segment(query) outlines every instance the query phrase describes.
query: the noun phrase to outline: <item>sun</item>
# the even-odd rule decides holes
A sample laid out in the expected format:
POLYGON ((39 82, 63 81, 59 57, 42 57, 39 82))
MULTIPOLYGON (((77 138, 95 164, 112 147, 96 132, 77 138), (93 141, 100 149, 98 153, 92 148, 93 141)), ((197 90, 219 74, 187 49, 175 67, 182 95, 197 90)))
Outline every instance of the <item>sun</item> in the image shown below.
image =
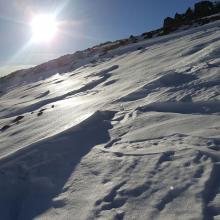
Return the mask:
POLYGON ((35 42, 50 42, 55 36, 57 32, 58 26, 55 16, 48 14, 42 14, 34 17, 33 18, 30 24, 31 24, 32 32, 32 40, 35 42))

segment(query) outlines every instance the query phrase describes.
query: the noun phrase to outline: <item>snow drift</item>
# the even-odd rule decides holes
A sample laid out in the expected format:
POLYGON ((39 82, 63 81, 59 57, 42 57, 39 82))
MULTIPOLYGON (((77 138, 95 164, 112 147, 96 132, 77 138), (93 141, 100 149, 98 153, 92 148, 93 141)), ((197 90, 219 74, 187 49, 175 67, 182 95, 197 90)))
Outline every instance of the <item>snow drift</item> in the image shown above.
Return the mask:
POLYGON ((220 61, 220 22, 216 21, 205 25, 175 32, 169 35, 140 41, 106 51, 100 46, 96 51, 64 56, 60 64, 53 61, 28 70, 24 70, 0 79, 0 219, 8 220, 23 219, 135 219, 220 219, 220 152, 220 79, 219 75, 220 61))

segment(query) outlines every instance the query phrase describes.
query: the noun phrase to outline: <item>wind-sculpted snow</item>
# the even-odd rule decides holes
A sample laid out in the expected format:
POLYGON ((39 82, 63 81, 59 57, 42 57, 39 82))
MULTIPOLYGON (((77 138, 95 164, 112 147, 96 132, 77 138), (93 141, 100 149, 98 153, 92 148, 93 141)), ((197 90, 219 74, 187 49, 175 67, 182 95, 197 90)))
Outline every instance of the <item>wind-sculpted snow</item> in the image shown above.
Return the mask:
POLYGON ((81 159, 85 155, 96 145, 107 142, 110 138, 108 132, 111 127, 109 121, 113 116, 115 112, 97 112, 90 116, 89 118, 73 127, 57 135, 26 147, 25 149, 21 149, 7 157, 3 158, 0 162, 0 184, 1 190, 0 194, 1 218, 4 219, 32 219, 51 207, 61 207, 65 205, 65 200, 61 200, 53 201, 53 198, 57 195, 62 192, 62 189, 70 175, 74 170, 81 159))
POLYGON ((168 73, 170 72, 166 73, 161 77, 158 78, 158 79, 151 81, 153 82, 148 83, 141 88, 129 94, 125 97, 123 97, 119 100, 122 101, 135 101, 139 99, 145 98, 147 95, 157 91, 160 89, 162 89, 164 87, 175 87, 180 86, 188 82, 191 82, 196 79, 196 76, 188 74, 176 73, 168 73))
POLYGON ((196 113, 205 114, 216 113, 220 114, 220 101, 205 101, 203 102, 167 102, 163 103, 163 102, 158 103, 154 103, 141 107, 138 108, 138 110, 143 111, 150 111, 169 112, 187 114, 191 114, 196 113))
MULTIPOLYGON (((95 79, 94 79, 91 74, 91 79, 93 80, 88 81, 87 84, 84 85, 78 89, 65 93, 62 95, 47 99, 42 100, 32 105, 30 105, 24 108, 22 108, 8 115, 3 115, 6 117, 13 116, 18 114, 22 114, 26 112, 30 112, 38 109, 48 104, 62 100, 63 100, 71 96, 73 96, 93 89, 101 83, 106 81, 111 75, 109 72, 110 71, 118 68, 118 66, 116 65, 108 69, 102 71, 93 76, 100 76, 99 78, 95 79)), ((36 97, 37 100, 46 96, 50 93, 49 90, 45 92, 36 97)))
POLYGON ((220 64, 219 54, 220 46, 219 20, 206 25, 176 32, 172 34, 134 43, 103 52, 101 48, 93 53, 78 53, 74 56, 68 55, 54 61, 0 79, 0 219, 9 220, 52 219, 99 220, 161 219, 176 220, 197 219, 212 220, 220 218, 220 80, 219 76, 220 64))

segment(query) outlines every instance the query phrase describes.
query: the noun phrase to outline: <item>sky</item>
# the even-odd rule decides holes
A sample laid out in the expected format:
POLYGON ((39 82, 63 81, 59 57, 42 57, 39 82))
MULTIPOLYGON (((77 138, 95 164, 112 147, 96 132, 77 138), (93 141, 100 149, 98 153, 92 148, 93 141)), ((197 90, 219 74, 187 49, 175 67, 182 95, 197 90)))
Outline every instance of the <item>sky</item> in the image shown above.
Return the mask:
POLYGON ((192 7, 199 0, 106 0, 17 0, 0 0, 0 75, 15 69, 24 68, 41 63, 65 54, 70 53, 90 47, 103 42, 126 38, 131 35, 137 35, 147 31, 161 27, 163 23, 164 18, 168 16, 174 16, 176 12, 183 13, 188 7, 192 7), (32 17, 42 13, 46 14, 48 13, 56 15, 56 21, 59 22, 58 31, 52 41, 47 43, 37 42, 30 42, 32 35, 30 24, 32 17))

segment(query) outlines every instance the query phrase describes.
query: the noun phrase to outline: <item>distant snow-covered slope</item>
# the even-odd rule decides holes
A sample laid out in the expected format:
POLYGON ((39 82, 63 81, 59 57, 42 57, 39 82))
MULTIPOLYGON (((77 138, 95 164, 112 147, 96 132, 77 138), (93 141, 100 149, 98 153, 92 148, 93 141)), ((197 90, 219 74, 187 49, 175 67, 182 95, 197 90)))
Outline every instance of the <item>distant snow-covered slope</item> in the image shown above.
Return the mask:
POLYGON ((174 219, 220 219, 220 65, 220 20, 206 25, 176 32, 172 34, 123 46, 107 51, 99 50, 64 56, 59 62, 55 61, 13 74, 0 79, 0 219, 8 220, 51 219, 72 219, 76 220, 93 219, 141 219, 174 219))

